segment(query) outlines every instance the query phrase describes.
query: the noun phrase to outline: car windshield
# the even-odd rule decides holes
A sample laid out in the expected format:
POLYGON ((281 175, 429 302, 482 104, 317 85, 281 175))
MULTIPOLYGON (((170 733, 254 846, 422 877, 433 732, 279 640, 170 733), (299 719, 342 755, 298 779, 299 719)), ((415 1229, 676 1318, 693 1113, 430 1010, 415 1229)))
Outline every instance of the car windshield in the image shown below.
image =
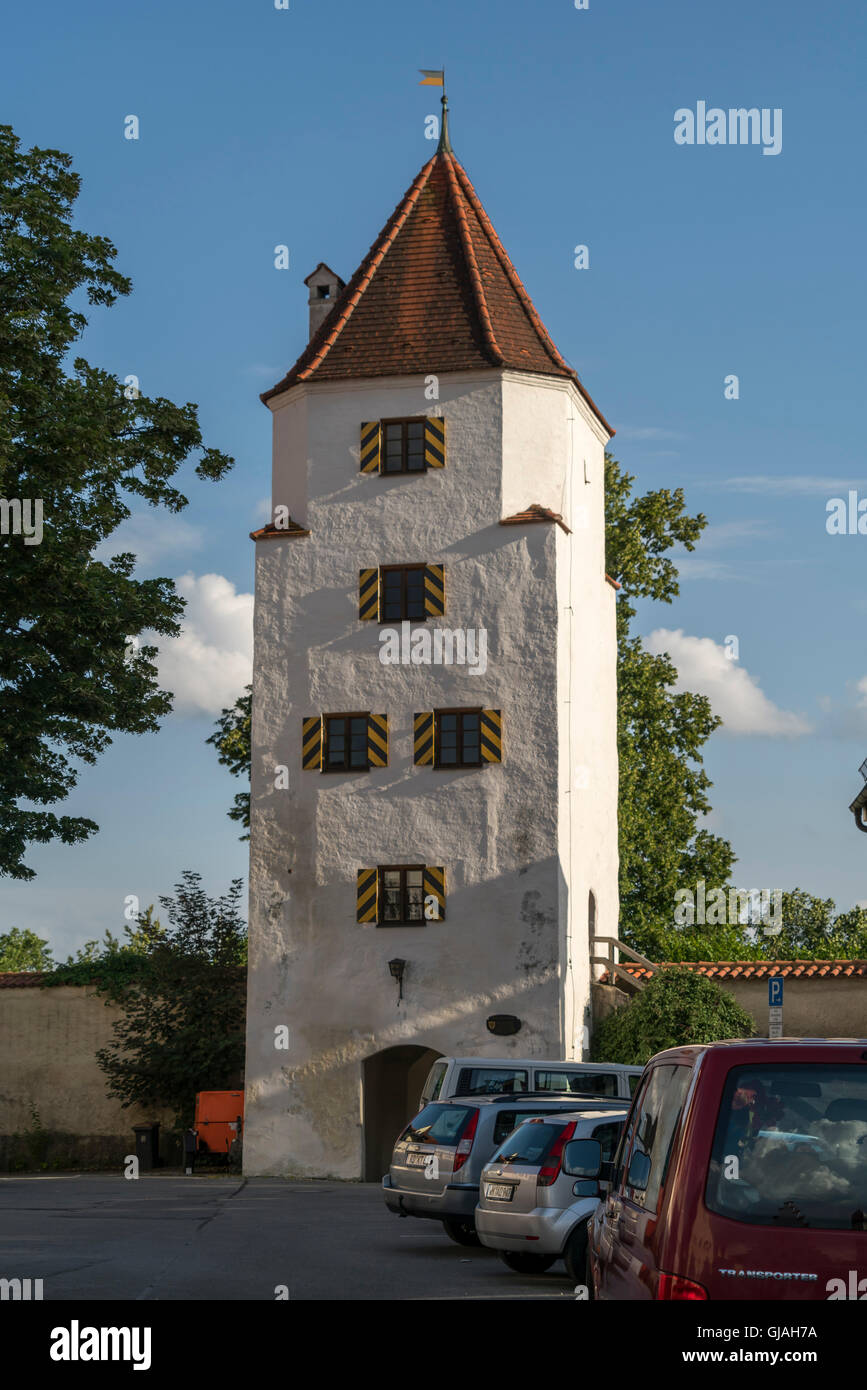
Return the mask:
POLYGON ((706 1190, 707 1207, 732 1219, 765 1225, 867 1230, 867 1066, 781 1064, 735 1068, 729 1075, 720 1110, 706 1190))

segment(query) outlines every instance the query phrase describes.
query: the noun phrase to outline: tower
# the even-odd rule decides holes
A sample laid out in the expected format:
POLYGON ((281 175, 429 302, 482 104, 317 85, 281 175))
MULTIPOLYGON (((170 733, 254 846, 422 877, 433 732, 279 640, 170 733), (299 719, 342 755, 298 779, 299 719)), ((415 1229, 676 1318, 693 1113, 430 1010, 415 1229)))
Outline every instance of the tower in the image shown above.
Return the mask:
POLYGON ((273 414, 272 522, 256 533, 245 1172, 378 1179, 436 1055, 581 1057, 589 1021, 591 929, 615 935, 617 918, 616 598, 604 570, 604 447, 613 432, 548 335, 450 144, 446 110, 440 141, 345 288, 333 289, 334 302, 289 373, 262 397, 273 414), (486 1020, 504 1012, 520 1020, 517 1034, 495 1037, 486 1020))

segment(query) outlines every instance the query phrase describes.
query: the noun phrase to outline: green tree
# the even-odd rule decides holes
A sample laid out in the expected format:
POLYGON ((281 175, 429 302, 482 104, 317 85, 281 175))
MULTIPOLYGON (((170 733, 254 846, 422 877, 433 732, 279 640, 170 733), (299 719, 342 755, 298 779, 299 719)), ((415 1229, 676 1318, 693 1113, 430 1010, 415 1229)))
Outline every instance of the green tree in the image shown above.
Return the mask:
POLYGON ((599 1022, 593 1031, 592 1059, 642 1066, 656 1053, 677 1045, 718 1041, 729 1038, 754 1036, 755 1026, 752 1017, 727 993, 712 981, 686 967, 672 966, 657 972, 637 997, 599 1022))
POLYGON ((53 967, 52 954, 47 941, 39 937, 32 931, 28 929, 23 930, 13 927, 8 932, 0 934, 0 971, 6 972, 50 971, 53 967))
POLYGON ((675 563, 667 552, 679 543, 691 552, 706 523, 705 515, 687 516, 682 489, 654 491, 640 497, 632 497, 633 476, 623 472, 614 457, 606 453, 606 566, 622 586, 617 601, 620 906, 620 938, 652 958, 659 959, 659 927, 672 921, 677 889, 705 880, 708 890, 727 884, 736 857, 727 841, 698 826, 699 818, 710 809, 708 794, 711 783, 703 767, 702 748, 720 722, 705 696, 672 690, 678 674, 667 655, 650 655, 632 632, 637 597, 670 603, 679 591, 675 563))
POLYGON ((103 988, 123 1009, 113 1028, 113 1041, 96 1056, 109 1081, 108 1094, 124 1104, 173 1109, 179 1129, 191 1124, 196 1091, 234 1086, 244 1061, 246 930, 238 911, 242 882, 235 879, 226 895, 214 900, 205 893, 198 874, 185 870, 172 897, 160 898, 169 922, 151 942, 134 975, 112 978, 103 988))
POLYGON ((33 842, 79 843, 99 829, 91 819, 44 810, 64 800, 77 782, 78 763, 93 764, 118 732, 153 732, 171 707, 171 694, 158 689, 154 645, 134 649, 129 642, 147 629, 164 636, 177 636, 183 604, 170 579, 134 580, 135 555, 125 552, 99 562, 92 554, 131 513, 128 497, 178 513, 188 500, 171 482, 190 455, 202 451, 194 473, 200 478, 221 479, 234 460, 203 445, 195 406, 144 395, 78 356, 67 371, 68 354, 88 323, 79 305, 108 306, 131 291, 131 282, 115 268, 112 242, 74 227, 74 206, 81 184, 68 155, 51 149, 22 150, 10 126, 0 129, 0 498, 29 502, 32 534, 0 535, 0 873, 21 879, 34 877, 23 858, 33 842), (43 519, 39 544, 35 521, 41 506, 43 519))
MULTIPOLYGON (((252 686, 247 685, 244 694, 237 699, 233 707, 223 709, 217 721, 217 730, 205 742, 217 747, 219 764, 229 767, 233 775, 245 777, 248 790, 236 793, 233 805, 227 813, 230 818, 241 823, 249 832, 250 818, 250 797, 249 784, 251 768, 251 712, 252 686)), ((249 840, 249 833, 238 837, 242 840, 249 840)))

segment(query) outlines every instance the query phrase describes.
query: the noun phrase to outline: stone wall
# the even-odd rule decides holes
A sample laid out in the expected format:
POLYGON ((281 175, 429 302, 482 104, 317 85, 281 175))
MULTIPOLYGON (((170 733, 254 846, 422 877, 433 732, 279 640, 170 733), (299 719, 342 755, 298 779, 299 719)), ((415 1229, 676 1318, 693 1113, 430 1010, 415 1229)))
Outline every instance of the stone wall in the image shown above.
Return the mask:
POLYGON ((39 987, 32 985, 0 988, 0 1165, 5 1152, 6 1164, 31 1154, 31 1167, 78 1159, 88 1165, 113 1164, 134 1150, 133 1125, 151 1120, 170 1126, 174 1119, 169 1112, 148 1113, 136 1106, 126 1109, 106 1095, 107 1080, 96 1061, 96 1051, 110 1042, 118 1010, 88 986, 39 987), (12 1143, 13 1135, 25 1136, 12 1143))

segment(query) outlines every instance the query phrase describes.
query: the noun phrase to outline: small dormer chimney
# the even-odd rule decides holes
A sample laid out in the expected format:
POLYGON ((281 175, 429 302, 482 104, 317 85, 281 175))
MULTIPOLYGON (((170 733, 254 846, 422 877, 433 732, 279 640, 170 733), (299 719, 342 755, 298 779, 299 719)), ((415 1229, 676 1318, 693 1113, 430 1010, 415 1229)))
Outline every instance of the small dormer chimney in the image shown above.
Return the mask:
POLYGON ((309 337, 311 340, 345 288, 345 283, 331 268, 321 261, 315 269, 304 281, 309 290, 309 337))

